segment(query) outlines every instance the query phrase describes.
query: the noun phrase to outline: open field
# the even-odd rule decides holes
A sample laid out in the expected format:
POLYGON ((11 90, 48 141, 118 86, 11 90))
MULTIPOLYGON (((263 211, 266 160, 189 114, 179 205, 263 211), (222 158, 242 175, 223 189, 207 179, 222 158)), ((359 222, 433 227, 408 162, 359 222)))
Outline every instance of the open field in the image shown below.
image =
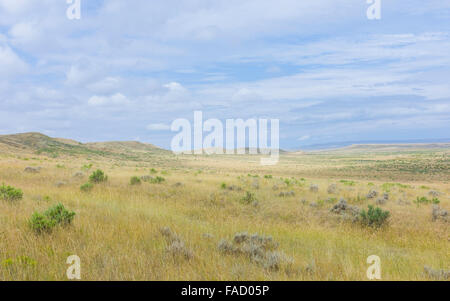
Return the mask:
POLYGON ((450 210, 450 150, 447 144, 407 149, 370 147, 322 152, 282 154, 278 166, 260 166, 258 156, 177 156, 153 146, 134 143, 103 143, 86 145, 67 140, 53 139, 37 134, 0 137, 0 183, 22 189, 24 198, 16 200, 0 199, 0 280, 66 280, 67 257, 74 254, 80 256, 82 280, 366 280, 367 257, 374 254, 381 258, 382 280, 447 280, 450 267, 450 222, 448 214, 432 218, 433 201, 440 211, 450 210), (35 233, 28 222, 34 212, 43 212, 58 202, 76 213, 72 223, 67 227, 57 226, 49 233, 35 233), (366 226, 349 211, 331 212, 342 197, 351 208, 367 209, 370 204, 391 212, 387 222, 381 227, 366 226), (81 191, 80 186, 89 181, 89 175, 97 169, 104 170, 109 180, 94 185, 91 191, 81 191), (132 176, 143 177, 140 184, 130 185, 132 176), (376 197, 368 198, 370 190, 377 191, 376 197), (236 233, 259 234, 252 238, 236 233), (425 273, 424 266, 430 267, 433 271, 425 273))

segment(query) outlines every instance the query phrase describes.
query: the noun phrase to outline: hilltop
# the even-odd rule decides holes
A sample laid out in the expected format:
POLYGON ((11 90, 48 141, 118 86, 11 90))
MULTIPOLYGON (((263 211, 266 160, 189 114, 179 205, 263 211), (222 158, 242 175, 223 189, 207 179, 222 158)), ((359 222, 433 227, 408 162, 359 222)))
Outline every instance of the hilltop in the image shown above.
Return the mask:
POLYGON ((65 156, 91 156, 114 157, 122 157, 131 160, 137 159, 142 156, 169 153, 169 151, 159 148, 151 144, 147 144, 135 141, 82 143, 74 140, 61 138, 53 138, 37 132, 25 133, 6 135, 0 135, 0 153, 21 153, 44 154, 52 157, 65 156))
POLYGON ((349 152, 408 152, 415 151, 413 152, 422 151, 446 151, 450 150, 450 143, 396 143, 394 144, 354 144, 347 146, 338 148, 314 150, 309 152, 313 153, 342 152, 340 153, 349 152))

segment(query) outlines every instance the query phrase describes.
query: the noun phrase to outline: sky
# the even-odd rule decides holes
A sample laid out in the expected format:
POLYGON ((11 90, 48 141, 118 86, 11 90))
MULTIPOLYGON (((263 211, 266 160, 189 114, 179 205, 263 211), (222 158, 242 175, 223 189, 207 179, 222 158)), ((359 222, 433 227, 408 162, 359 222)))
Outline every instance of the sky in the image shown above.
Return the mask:
POLYGON ((118 140, 137 140, 168 148, 175 133, 170 130, 171 123, 178 118, 193 119, 194 111, 202 111, 204 119, 272 118, 280 120, 280 146, 284 149, 299 149, 346 142, 396 141, 450 141, 450 131, 450 1, 434 0, 381 0, 381 20, 368 20, 366 12, 370 5, 363 0, 81 0, 81 20, 68 20, 66 0, 0 0, 0 134, 24 132, 40 132, 53 137, 71 138, 83 142, 118 140))

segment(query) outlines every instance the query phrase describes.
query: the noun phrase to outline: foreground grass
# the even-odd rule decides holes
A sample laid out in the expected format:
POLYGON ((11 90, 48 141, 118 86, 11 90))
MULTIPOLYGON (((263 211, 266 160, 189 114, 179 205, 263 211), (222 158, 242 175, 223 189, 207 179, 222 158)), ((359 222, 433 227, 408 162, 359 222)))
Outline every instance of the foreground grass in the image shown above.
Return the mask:
POLYGON ((312 168, 308 169, 309 178, 301 180, 306 168, 290 165, 286 176, 282 168, 274 169, 273 178, 264 178, 265 170, 260 170, 256 160, 249 162, 238 158, 233 165, 226 161, 215 161, 213 165, 203 158, 184 159, 183 165, 172 165, 172 159, 161 159, 161 165, 102 161, 94 162, 91 171, 84 170, 84 179, 72 177, 85 164, 86 160, 40 159, 29 162, 12 157, 3 157, 1 161, 0 182, 20 188, 24 191, 24 199, 14 202, 0 201, 0 280, 66 280, 67 256, 75 254, 81 257, 82 280, 366 280, 367 257, 374 254, 381 258, 383 280, 430 280, 423 272, 425 265, 438 269, 449 269, 450 255, 450 231, 447 222, 431 221, 431 205, 416 205, 411 201, 427 194, 430 189, 441 191, 441 207, 449 209, 449 184, 442 181, 401 183, 404 185, 384 185, 385 181, 368 180, 340 181, 341 179, 322 176, 319 168, 315 178, 312 168), (236 232, 245 232, 272 236, 279 245, 278 249, 291 259, 291 263, 285 264, 278 270, 269 270, 254 263, 245 256, 224 254, 218 250, 218 243, 223 239, 231 240, 236 232), (390 199, 382 208, 391 212, 389 225, 379 229, 368 228, 342 219, 328 211, 336 200, 324 201, 330 198, 344 198, 354 205, 364 208, 376 201, 364 198, 369 189, 375 189, 381 193, 388 188, 390 199), (59 202, 77 214, 71 227, 55 229, 52 233, 38 235, 30 230, 27 221, 34 211, 42 211, 59 202), (190 260, 167 253, 167 242, 159 230, 168 226, 181 237, 194 256, 190 260), (98 168, 105 170, 109 177, 106 183, 97 184, 91 192, 82 192, 79 187, 87 181, 89 173, 98 168), (130 177, 148 175, 152 166, 167 180, 159 184, 130 185, 130 177), (255 194, 258 204, 246 204, 241 201, 247 190, 255 194), (43 167, 40 173, 30 174, 22 172, 28 165, 38 165, 43 167), (328 194, 327 186, 335 182, 339 190, 338 194, 328 194), (223 182, 243 189, 231 190, 220 188, 223 182), (296 196, 280 197, 280 191, 294 191, 296 196), (309 191, 311 183, 319 186, 319 193, 309 191), (279 177, 294 177, 289 185, 279 177), (409 206, 397 201, 410 201, 409 206), (57 187, 56 182, 66 182, 57 187))

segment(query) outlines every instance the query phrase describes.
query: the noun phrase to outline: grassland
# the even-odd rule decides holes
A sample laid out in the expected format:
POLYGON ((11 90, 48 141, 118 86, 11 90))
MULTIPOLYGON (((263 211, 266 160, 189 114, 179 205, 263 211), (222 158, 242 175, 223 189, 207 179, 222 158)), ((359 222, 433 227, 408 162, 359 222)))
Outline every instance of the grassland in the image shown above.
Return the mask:
POLYGON ((424 265, 437 270, 450 270, 450 224, 443 219, 432 220, 432 204, 413 202, 419 197, 431 198, 430 191, 438 191, 439 207, 450 211, 450 162, 448 149, 433 149, 328 152, 282 155, 279 164, 273 167, 260 166, 258 156, 179 156, 147 146, 128 144, 104 144, 89 146, 64 141, 36 143, 41 137, 32 136, 33 143, 23 144, 22 139, 12 141, 10 137, 0 150, 0 182, 23 190, 22 200, 0 200, 0 280, 66 280, 67 256, 75 254, 81 257, 82 280, 366 280, 367 256, 376 254, 381 258, 382 280, 433 280, 433 276, 424 272, 424 265), (275 251, 279 265, 271 269, 243 253, 223 252, 218 246, 222 240, 232 241, 237 232, 271 237, 278 245, 275 251), (361 209, 373 204, 390 212, 389 223, 381 228, 368 227, 329 211, 341 198, 361 209), (60 202, 77 214, 69 227, 57 227, 50 233, 37 234, 30 229, 28 221, 34 212, 41 212, 60 202), (94 185, 92 191, 84 192, 79 189, 95 169, 102 169, 108 176, 108 181, 94 185), (132 186, 129 179, 134 176, 162 177, 166 180, 160 183, 143 182, 132 186), (387 192, 390 198, 382 204, 366 197, 371 189, 382 195, 387 192), (166 226, 182 243, 176 247, 163 231, 166 226), (37 173, 24 173, 25 167, 42 167, 37 173), (336 183, 336 191, 329 194, 328 187, 336 183), (313 184, 318 185, 318 192, 310 191, 313 184), (253 199, 245 200, 248 191, 253 199))

